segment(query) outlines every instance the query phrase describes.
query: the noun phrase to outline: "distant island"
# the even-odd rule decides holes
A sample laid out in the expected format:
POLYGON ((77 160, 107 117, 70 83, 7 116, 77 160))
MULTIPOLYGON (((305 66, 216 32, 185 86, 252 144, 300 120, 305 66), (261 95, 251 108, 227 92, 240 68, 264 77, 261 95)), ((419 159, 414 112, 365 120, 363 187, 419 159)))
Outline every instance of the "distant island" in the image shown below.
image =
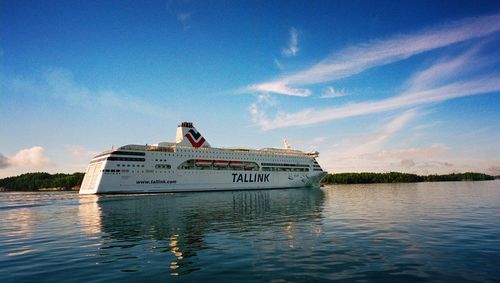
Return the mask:
MULTIPOLYGON (((329 174, 322 180, 322 184, 360 184, 383 183, 402 183, 425 182, 456 181, 476 181, 493 180, 496 178, 486 174, 469 172, 463 173, 455 173, 443 175, 431 175, 423 176, 412 174, 396 172, 382 173, 373 173, 366 172, 362 173, 341 173, 329 174)), ((0 179, 0 191, 49 191, 72 190, 78 190, 83 180, 84 173, 77 172, 72 174, 61 174, 63 173, 52 174, 40 172, 28 173, 17 176, 0 179)))
POLYGON ((0 191, 21 191, 64 190, 78 190, 83 180, 84 173, 77 172, 72 174, 61 174, 63 173, 52 174, 41 172, 34 173, 28 173, 17 176, 0 179, 0 191))
POLYGON ((322 184, 360 184, 383 183, 402 183, 425 182, 459 181, 478 181, 493 180, 496 178, 487 174, 470 172, 462 173, 456 173, 441 175, 428 175, 424 176, 413 174, 396 172, 382 173, 377 173, 364 172, 360 173, 341 173, 329 174, 322 180, 322 184))

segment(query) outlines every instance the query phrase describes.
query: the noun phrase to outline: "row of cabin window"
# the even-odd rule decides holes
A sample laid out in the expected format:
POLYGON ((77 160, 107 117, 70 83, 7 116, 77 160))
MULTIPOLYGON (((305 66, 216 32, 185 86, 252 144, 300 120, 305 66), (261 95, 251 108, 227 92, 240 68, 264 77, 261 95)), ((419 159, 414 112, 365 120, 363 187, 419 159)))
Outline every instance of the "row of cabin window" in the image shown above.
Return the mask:
MULTIPOLYGON (((102 172, 107 173, 116 173, 125 172, 125 173, 129 172, 129 170, 111 169, 103 169, 102 172)), ((166 171, 159 171, 147 170, 145 171, 137 171, 137 173, 155 173, 168 172, 166 171)), ((130 171, 133 173, 134 173, 134 171, 130 171)))
POLYGON ((309 168, 297 168, 279 167, 262 167, 262 171, 279 171, 283 172, 284 171, 289 172, 293 171, 294 172, 308 172, 309 170, 309 168))
MULTIPOLYGON (((160 169, 170 169, 171 167, 171 165, 163 164, 159 164, 155 165, 155 168, 160 169)), ((119 166, 126 167, 146 167, 143 165, 137 165, 137 166, 134 164, 117 164, 117 167, 121 167, 119 166)))
POLYGON ((283 163, 285 164, 273 163, 261 163, 262 166, 275 166, 275 167, 279 166, 283 166, 298 167, 309 167, 309 165, 305 164, 289 164, 283 163))
POLYGON ((130 165, 132 164, 117 164, 117 167, 121 167, 119 166, 124 167, 146 167, 143 165, 137 165, 137 166, 134 164, 130 165))
POLYGON ((248 168, 241 167, 235 168, 237 167, 219 166, 198 166, 186 165, 182 165, 178 167, 178 169, 185 170, 203 170, 222 171, 259 171, 258 167, 246 167, 248 168))
MULTIPOLYGON (((243 155, 246 153, 227 153, 223 152, 218 154, 227 155, 243 155)), ((177 156, 181 157, 185 157, 183 156, 189 157, 192 155, 184 155, 180 154, 177 156)), ((182 152, 196 152, 192 150, 185 150, 183 151, 179 151, 182 152)), ((268 160, 268 158, 262 158, 264 157, 257 159, 258 160, 268 160)), ((279 159, 281 160, 275 160, 278 161, 287 161, 283 159, 279 159)), ((293 159, 297 159, 299 158, 290 157, 293 159)), ((200 156, 203 157, 210 157, 208 156, 200 156)), ((284 164, 287 165, 289 164, 284 164)), ((205 154, 207 154, 206 152, 205 154)), ((156 161, 158 161, 157 159, 156 161)))
POLYGON ((154 168, 161 169, 171 169, 171 165, 163 164, 158 164, 154 166, 156 167, 154 168))
POLYGON ((145 160, 145 158, 140 158, 124 157, 119 157, 111 156, 107 158, 107 160, 114 161, 135 161, 144 162, 145 160))

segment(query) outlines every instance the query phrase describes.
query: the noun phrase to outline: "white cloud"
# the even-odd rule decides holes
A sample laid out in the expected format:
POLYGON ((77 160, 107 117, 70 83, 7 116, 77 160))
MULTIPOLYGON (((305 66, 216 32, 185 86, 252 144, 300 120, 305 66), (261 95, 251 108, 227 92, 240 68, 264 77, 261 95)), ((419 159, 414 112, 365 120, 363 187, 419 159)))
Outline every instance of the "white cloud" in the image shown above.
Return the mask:
POLYGON ((328 136, 317 136, 312 138, 310 137, 305 137, 304 135, 304 138, 296 139, 290 139, 286 138, 290 146, 294 149, 302 150, 302 151, 306 152, 310 152, 317 151, 319 147, 323 144, 328 140, 328 136))
POLYGON ((487 36, 500 30, 500 13, 488 16, 469 18, 428 29, 418 33, 403 35, 398 35, 388 39, 375 41, 347 48, 331 55, 319 63, 309 68, 280 78, 276 80, 255 84, 249 87, 249 91, 268 92, 286 95, 290 95, 289 89, 294 89, 298 86, 327 82, 351 76, 367 69, 405 59, 424 52, 481 37, 487 36), (277 84, 280 88, 274 88, 277 84))
POLYGON ((98 151, 89 150, 83 146, 79 145, 65 145, 66 149, 70 152, 71 156, 77 159, 82 160, 87 160, 91 158, 99 153, 98 151))
POLYGON ((170 113, 168 109, 159 105, 153 104, 137 97, 126 95, 120 94, 111 90, 104 91, 100 91, 95 101, 104 106, 113 107, 116 109, 129 110, 138 113, 149 115, 151 115, 165 119, 174 119, 174 114, 170 113))
POLYGON ((192 20, 192 14, 190 5, 189 1, 167 0, 166 2, 166 6, 165 6, 168 13, 172 16, 176 18, 176 19, 181 25, 184 30, 189 30, 192 26, 191 24, 192 20))
POLYGON ((51 93, 54 95, 63 99, 71 105, 89 106, 92 104, 90 100, 93 99, 93 95, 88 88, 79 85, 74 82, 73 75, 69 71, 59 68, 53 68, 45 73, 45 82, 48 86, 51 93))
POLYGON ((306 97, 311 95, 311 91, 307 89, 293 88, 290 87, 284 83, 280 82, 272 82, 268 83, 263 84, 250 86, 250 89, 252 89, 258 92, 265 93, 279 93, 284 94, 289 96, 293 96, 306 97))
POLYGON ((275 106, 277 104, 276 100, 272 98, 269 94, 262 94, 257 96, 257 100, 253 103, 250 105, 249 110, 251 116, 254 123, 260 123, 268 120, 267 115, 265 112, 268 108, 275 106))
POLYGON ((64 170, 67 170, 69 172, 76 172, 76 171, 80 172, 87 167, 90 160, 99 153, 98 151, 90 150, 83 146, 79 145, 65 145, 66 150, 69 152, 68 156, 73 157, 67 160, 71 162, 69 162, 64 165, 64 170))
POLYGON ((0 169, 9 167, 10 166, 9 161, 9 159, 5 156, 0 153, 0 169))
POLYGON ((404 128, 405 124, 406 125, 418 115, 418 112, 415 110, 408 110, 392 120, 383 127, 376 132, 372 134, 368 137, 364 136, 354 142, 351 140, 348 142, 352 144, 348 148, 350 149, 344 151, 345 154, 350 157, 357 156, 361 156, 366 154, 380 149, 383 144, 395 134, 404 128), (353 143, 356 146, 352 146, 353 143))
POLYGON ((436 157, 449 151, 449 149, 447 146, 440 144, 434 144, 429 147, 421 148, 415 148, 393 149, 383 149, 379 151, 364 155, 363 157, 373 160, 401 159, 430 158, 436 157))
POLYGON ((296 56, 297 52, 299 51, 298 44, 298 33, 296 29, 295 28, 291 28, 290 31, 290 37, 289 39, 288 46, 282 50, 282 55, 286 57, 291 57, 296 56))
MULTIPOLYGON (((455 98, 496 92, 500 91, 500 75, 496 74, 479 77, 471 75, 479 68, 485 65, 492 58, 478 58, 474 50, 465 53, 458 57, 445 60, 441 60, 425 69, 416 73, 409 79, 407 89, 396 96, 376 101, 367 101, 326 108, 309 108, 293 113, 281 112, 270 120, 266 114, 254 120, 265 130, 276 128, 307 125, 344 118, 393 110, 440 102, 455 98), (467 69, 465 80, 456 82, 452 80, 464 74, 463 69, 467 69)), ((285 83, 277 88, 271 88, 264 86, 265 89, 284 90, 288 87, 285 83)), ((302 88, 302 92, 308 91, 302 88)), ((253 89, 258 89, 259 85, 253 89)))
POLYGON ((187 30, 191 28, 191 13, 187 12, 183 12, 185 13, 178 13, 177 15, 177 19, 181 24, 184 30, 187 30))
POLYGON ((15 92, 24 93, 35 93, 39 92, 42 87, 40 84, 35 81, 26 79, 17 78, 13 78, 13 79, 7 81, 7 82, 6 86, 10 89, 15 92))
POLYGON ((164 107, 146 101, 140 98, 127 95, 111 90, 91 90, 87 87, 76 82, 73 77, 72 73, 67 70, 60 68, 53 68, 45 72, 41 80, 35 81, 17 78, 10 80, 8 87, 15 92, 22 92, 32 94, 51 95, 63 100, 70 105, 80 107, 93 108, 100 106, 112 109, 117 109, 134 112, 150 116, 155 116, 164 119, 173 119, 174 114, 164 107))
POLYGON ((494 176, 500 176, 500 166, 492 166, 488 168, 487 167, 487 171, 488 173, 493 175, 494 176))
POLYGON ((401 160, 401 166, 405 167, 406 168, 410 168, 415 166, 415 162, 413 160, 407 159, 403 159, 405 160, 401 160))
MULTIPOLYGON (((417 147, 395 147, 392 142, 399 140, 398 136, 403 135, 402 130, 406 134, 414 129, 410 124, 423 113, 411 110, 400 114, 387 123, 380 121, 385 125, 374 129, 370 132, 341 140, 324 151, 320 155, 320 163, 330 172, 382 172, 397 171, 422 174, 428 174, 430 169, 432 173, 448 173, 459 168, 449 159, 450 148, 443 144, 434 144, 429 146, 417 147)), ((476 171, 482 171, 477 168, 476 171)))
POLYGON ((254 119, 264 130, 287 127, 307 125, 344 118, 381 112, 416 106, 424 104, 441 102, 449 99, 472 95, 476 95, 500 91, 500 76, 492 76, 471 81, 455 83, 432 89, 404 94, 390 98, 377 101, 354 103, 336 107, 322 108, 318 109, 312 108, 293 113, 280 113, 272 120, 268 119, 266 115, 263 115, 259 118, 254 119))
POLYGON ((0 154, 0 168, 15 167, 35 169, 50 167, 54 165, 52 161, 47 157, 45 155, 45 151, 43 147, 37 146, 36 146, 18 151, 15 155, 10 158, 0 154))
POLYGON ((284 70, 285 67, 284 66, 277 58, 274 58, 274 62, 276 66, 280 71, 284 70))
POLYGON ((393 118, 387 123, 383 122, 384 125, 371 132, 357 136, 341 140, 320 154, 320 163, 325 165, 326 169, 333 172, 364 171, 380 171, 387 167, 387 161, 395 159, 391 156, 389 159, 386 157, 378 156, 378 152, 385 150, 385 144, 401 131, 405 129, 420 113, 415 110, 410 110, 404 112, 393 118))
POLYGON ((412 92, 432 88, 466 75, 472 74, 479 69, 489 64, 493 63, 494 58, 487 58, 477 57, 481 43, 479 45, 453 58, 446 58, 439 60, 426 69, 414 73, 408 81, 407 92, 412 92))
POLYGON ((325 88, 322 95, 321 94, 321 98, 333 98, 345 96, 349 95, 345 92, 345 90, 344 89, 340 90, 336 90, 331 86, 329 86, 325 88))

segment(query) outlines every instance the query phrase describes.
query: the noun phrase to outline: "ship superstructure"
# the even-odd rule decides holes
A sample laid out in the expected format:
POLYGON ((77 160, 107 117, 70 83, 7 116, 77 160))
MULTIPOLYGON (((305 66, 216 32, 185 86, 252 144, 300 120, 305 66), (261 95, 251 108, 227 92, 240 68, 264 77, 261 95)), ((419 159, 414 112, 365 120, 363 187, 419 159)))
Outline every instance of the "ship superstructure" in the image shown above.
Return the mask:
POLYGON ((196 129, 191 122, 184 122, 178 126, 175 143, 163 142, 153 145, 127 145, 111 150, 103 152, 93 158, 88 166, 79 194, 134 193, 231 190, 250 189, 285 188, 300 187, 319 187, 320 180, 327 174, 320 166, 316 160, 318 152, 306 153, 288 148, 282 149, 272 148, 256 149, 234 148, 213 148, 196 129))

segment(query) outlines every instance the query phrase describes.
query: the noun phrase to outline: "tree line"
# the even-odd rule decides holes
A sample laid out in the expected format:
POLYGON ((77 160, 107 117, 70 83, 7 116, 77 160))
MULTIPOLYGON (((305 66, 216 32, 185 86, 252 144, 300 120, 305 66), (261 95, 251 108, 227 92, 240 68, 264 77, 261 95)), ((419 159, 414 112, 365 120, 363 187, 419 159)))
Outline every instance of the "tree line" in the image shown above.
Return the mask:
POLYGON ((441 175, 430 175, 424 176, 413 174, 396 172, 380 173, 362 172, 364 173, 342 173, 328 174, 322 181, 323 184, 358 184, 381 183, 421 182, 451 181, 476 181, 491 180, 495 179, 494 177, 486 174, 470 172, 462 173, 456 173, 441 175))
POLYGON ((83 180, 84 174, 78 172, 71 174, 61 174, 63 173, 52 174, 41 172, 37 172, 35 173, 28 173, 17 176, 0 179, 0 188, 7 191, 36 191, 43 188, 64 188, 65 190, 69 190, 76 186, 80 186, 83 180))

